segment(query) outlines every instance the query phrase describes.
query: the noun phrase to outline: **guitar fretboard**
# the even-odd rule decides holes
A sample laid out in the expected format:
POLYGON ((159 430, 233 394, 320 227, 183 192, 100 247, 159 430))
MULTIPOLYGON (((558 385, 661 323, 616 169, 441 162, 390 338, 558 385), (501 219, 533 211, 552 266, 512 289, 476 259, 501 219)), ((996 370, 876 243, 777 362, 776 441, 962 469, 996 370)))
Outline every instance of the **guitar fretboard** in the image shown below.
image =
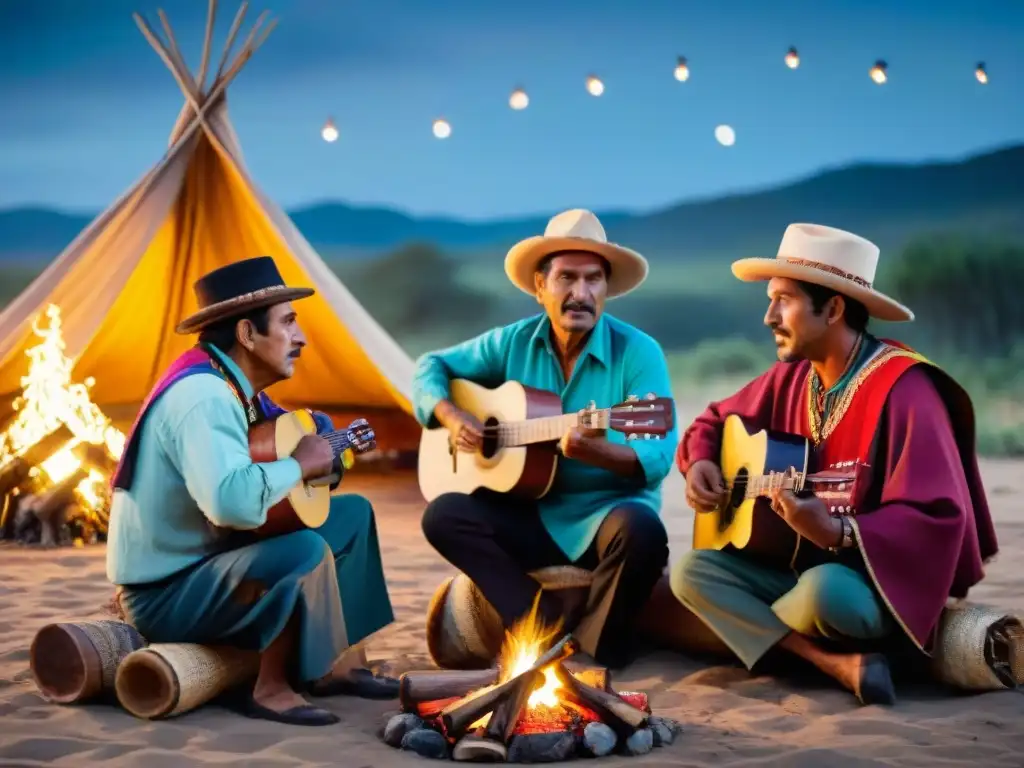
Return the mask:
MULTIPOLYGON (((567 430, 579 424, 579 413, 572 413, 556 416, 535 418, 519 421, 502 423, 492 427, 485 427, 485 435, 497 434, 500 446, 516 446, 560 440, 567 430)), ((601 417, 608 413, 610 409, 600 409, 590 413, 595 423, 600 423, 601 417)))
POLYGON ((849 478, 835 477, 806 476, 802 473, 770 473, 772 474, 750 476, 744 479, 736 479, 734 486, 744 486, 744 499, 751 499, 760 496, 767 496, 776 490, 813 490, 815 494, 824 498, 835 496, 844 497, 849 494, 843 489, 852 483, 849 478), (839 486, 833 489, 829 486, 839 486))

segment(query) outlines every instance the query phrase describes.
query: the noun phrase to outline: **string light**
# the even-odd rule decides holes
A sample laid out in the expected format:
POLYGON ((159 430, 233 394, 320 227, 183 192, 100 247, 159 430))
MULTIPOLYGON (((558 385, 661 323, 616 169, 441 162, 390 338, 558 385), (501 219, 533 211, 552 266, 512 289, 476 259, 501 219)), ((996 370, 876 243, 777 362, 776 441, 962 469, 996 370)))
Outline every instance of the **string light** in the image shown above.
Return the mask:
POLYGON ((511 92, 509 100, 509 106, 514 110, 521 110, 526 108, 529 104, 529 98, 526 92, 521 88, 517 88, 511 92))
POLYGON ((870 70, 869 74, 871 78, 875 83, 880 85, 887 82, 887 63, 883 60, 878 60, 870 70))
POLYGON ((677 64, 674 70, 674 76, 677 81, 683 82, 687 81, 690 75, 687 59, 680 55, 677 60, 677 64))
POLYGON ((732 146, 735 142, 735 131, 731 126, 724 124, 717 126, 714 131, 715 138, 721 145, 727 147, 732 146))
POLYGON ((591 95, 598 97, 604 93, 605 87, 602 81, 594 75, 589 75, 586 80, 586 88, 591 95))
POLYGON ((337 140, 339 136, 339 132, 336 127, 332 119, 328 118, 321 131, 321 135, 324 141, 331 143, 337 140))
POLYGON ((983 62, 979 62, 975 71, 975 76, 978 82, 982 84, 986 84, 990 81, 985 66, 983 62))
POLYGON ((432 127, 434 136, 439 139, 447 139, 451 134, 451 127, 447 120, 439 118, 434 121, 432 127))
POLYGON ((784 58, 786 66, 792 69, 796 69, 800 63, 800 57, 795 47, 790 47, 784 58))

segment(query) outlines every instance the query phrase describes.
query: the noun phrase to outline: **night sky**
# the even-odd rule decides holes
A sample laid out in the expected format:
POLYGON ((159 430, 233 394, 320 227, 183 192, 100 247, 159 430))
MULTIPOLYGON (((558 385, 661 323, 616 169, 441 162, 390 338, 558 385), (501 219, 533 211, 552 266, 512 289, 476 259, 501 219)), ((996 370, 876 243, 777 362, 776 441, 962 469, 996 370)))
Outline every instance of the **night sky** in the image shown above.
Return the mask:
MULTIPOLYGON (((262 188, 287 208, 324 200, 393 206, 415 213, 440 213, 472 218, 554 211, 569 206, 642 210, 678 201, 767 186, 857 160, 915 161, 954 158, 1024 140, 1024 3, 1019 0, 700 0, 635 0, 631 2, 444 0, 252 0, 244 31, 267 8, 280 24, 230 89, 229 107, 249 168, 262 188), (532 103, 521 113, 508 108, 508 95, 517 84, 526 88, 532 103), (738 141, 728 149, 717 144, 712 131, 720 122, 734 126, 738 141), (874 85, 867 72, 878 57, 889 63, 889 83, 874 85), (445 142, 433 138, 430 123, 440 115, 450 120, 454 132, 445 142), (330 145, 318 133, 328 115, 334 116, 342 137, 330 145), (691 79, 681 84, 671 75, 679 54, 690 60, 691 79), (595 99, 583 87, 591 71, 603 79, 607 92, 595 99), (797 70, 785 68, 782 57, 793 44, 803 60, 797 70), (972 72, 983 59, 992 81, 981 87, 972 72)), ((130 13, 138 9, 159 29, 156 7, 165 9, 190 66, 198 66, 207 0, 0 0, 0 207, 35 203, 98 212, 161 157, 182 98, 169 72, 136 28, 130 13)), ((215 45, 218 56, 238 3, 220 0, 215 45)))

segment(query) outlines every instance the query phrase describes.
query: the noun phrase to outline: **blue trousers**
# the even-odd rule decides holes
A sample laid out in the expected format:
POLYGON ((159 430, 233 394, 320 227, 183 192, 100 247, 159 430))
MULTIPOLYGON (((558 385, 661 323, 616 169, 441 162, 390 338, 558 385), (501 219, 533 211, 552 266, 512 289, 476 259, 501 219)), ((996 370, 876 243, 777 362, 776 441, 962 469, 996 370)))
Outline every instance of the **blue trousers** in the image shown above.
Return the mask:
POLYGON ((894 622, 871 584, 858 572, 840 563, 829 563, 810 568, 801 574, 764 567, 734 553, 714 550, 690 550, 672 567, 670 583, 673 593, 686 607, 708 625, 750 670, 770 649, 792 631, 812 638, 847 641, 883 639, 893 631, 894 622))
POLYGON ((328 674, 344 650, 391 623, 394 618, 383 572, 373 508, 367 499, 356 495, 332 496, 328 520, 318 529, 301 531, 248 543, 215 555, 159 584, 126 589, 121 602, 127 618, 149 642, 186 642, 230 645, 262 651, 279 635, 294 615, 298 623, 295 677, 301 682, 313 681, 328 674))

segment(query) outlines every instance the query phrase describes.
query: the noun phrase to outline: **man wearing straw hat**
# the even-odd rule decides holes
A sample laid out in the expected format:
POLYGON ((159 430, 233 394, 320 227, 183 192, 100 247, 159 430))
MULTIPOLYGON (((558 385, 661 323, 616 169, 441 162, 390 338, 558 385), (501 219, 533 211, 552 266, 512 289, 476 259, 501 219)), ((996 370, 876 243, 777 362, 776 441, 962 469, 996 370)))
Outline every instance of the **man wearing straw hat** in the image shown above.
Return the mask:
MULTIPOLYGON (((302 725, 325 725, 339 722, 334 713, 310 705, 296 689, 315 694, 349 693, 376 698, 397 696, 397 681, 372 675, 357 644, 394 620, 383 572, 373 510, 367 499, 354 495, 332 496, 328 520, 321 527, 259 540, 245 533, 264 524, 268 511, 302 480, 327 476, 337 470, 333 448, 317 434, 303 437, 290 458, 257 464, 249 457, 248 426, 282 412, 262 390, 291 376, 305 342, 292 302, 313 295, 313 289, 285 286, 271 257, 259 257, 229 264, 202 277, 194 286, 200 309, 177 327, 179 333, 199 333, 199 343, 169 366, 147 398, 130 433, 112 484, 114 490, 107 550, 107 575, 118 588, 118 601, 125 616, 148 641, 235 645, 261 651, 259 675, 243 709, 249 716, 302 725)), ((326 414, 316 414, 319 432, 332 427, 326 414)))
POLYGON ((854 505, 830 508, 818 497, 797 497, 790 491, 774 491, 771 507, 799 537, 790 569, 776 570, 732 550, 692 550, 673 566, 671 584, 676 597, 715 631, 749 669, 777 647, 809 661, 853 692, 862 703, 893 704, 895 695, 885 651, 904 644, 929 653, 947 598, 961 597, 984 576, 983 564, 996 553, 997 544, 975 454, 972 406, 965 392, 942 371, 905 345, 873 336, 866 328, 870 317, 885 321, 912 321, 911 311, 873 287, 880 249, 868 240, 843 230, 811 224, 789 225, 775 258, 745 258, 733 264, 733 273, 743 281, 766 281, 769 305, 763 321, 773 332, 779 362, 731 397, 710 405, 684 433, 677 455, 679 470, 687 477, 687 501, 699 514, 719 507, 728 497, 718 465, 723 421, 731 413, 743 418, 749 431, 770 429, 808 437, 813 445, 813 468, 867 466, 867 480, 854 492, 854 505))
MULTIPOLYGON (((663 439, 626 442, 625 435, 570 428, 560 440, 561 457, 552 489, 536 504, 485 490, 473 494, 445 493, 430 502, 421 524, 429 542, 477 586, 508 628, 529 613, 538 593, 540 617, 550 625, 564 619, 588 655, 612 667, 627 663, 634 620, 668 562, 667 535, 659 516, 661 483, 671 467, 677 435, 674 427, 663 439), (584 616, 574 628, 561 614, 561 602, 540 588, 530 572, 551 566, 570 564, 594 572, 584 616)), ((505 270, 512 283, 543 306, 543 312, 447 349, 423 356, 418 362, 413 389, 414 412, 423 426, 448 428, 459 451, 472 453, 481 447, 482 427, 478 420, 451 403, 449 382, 456 377, 492 387, 511 380, 560 395, 565 413, 581 410, 593 402, 605 408, 632 396, 672 396, 666 362, 660 345, 645 333, 603 312, 606 300, 626 294, 641 285, 649 271, 646 260, 633 250, 608 242, 600 220, 588 210, 569 210, 552 217, 543 236, 531 237, 515 245, 506 255, 505 270)))

